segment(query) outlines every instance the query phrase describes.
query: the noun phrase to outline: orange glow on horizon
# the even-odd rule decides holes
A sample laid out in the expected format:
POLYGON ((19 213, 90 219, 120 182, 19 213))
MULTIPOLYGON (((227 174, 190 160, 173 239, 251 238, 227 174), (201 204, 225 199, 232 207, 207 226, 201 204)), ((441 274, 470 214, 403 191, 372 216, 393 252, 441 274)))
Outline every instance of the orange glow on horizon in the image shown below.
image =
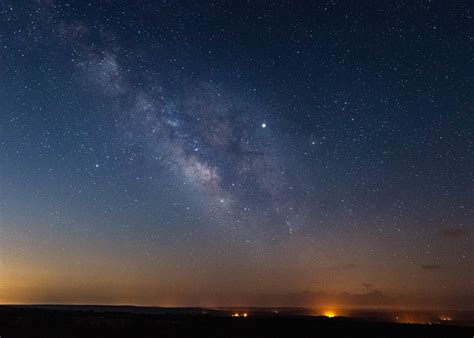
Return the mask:
POLYGON ((447 322, 452 321, 452 317, 448 316, 442 316, 438 319, 441 319, 439 320, 444 322, 449 321, 447 322))
POLYGON ((332 310, 327 310, 323 312, 323 315, 329 318, 332 318, 336 316, 336 313, 332 310))

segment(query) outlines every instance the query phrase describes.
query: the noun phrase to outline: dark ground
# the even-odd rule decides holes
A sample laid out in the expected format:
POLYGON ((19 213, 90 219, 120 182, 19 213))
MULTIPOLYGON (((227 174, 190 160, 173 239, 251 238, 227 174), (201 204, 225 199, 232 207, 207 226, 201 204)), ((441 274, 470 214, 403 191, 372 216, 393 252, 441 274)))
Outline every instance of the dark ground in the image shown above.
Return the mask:
POLYGON ((175 337, 323 337, 440 337, 444 338, 457 337, 474 338, 474 328, 421 324, 403 324, 375 322, 345 318, 333 318, 283 315, 250 315, 246 318, 230 318, 228 312, 197 309, 166 310, 154 309, 144 309, 129 307, 68 307, 64 306, 52 307, 0 306, 0 338, 38 337, 45 338, 62 337, 175 337))

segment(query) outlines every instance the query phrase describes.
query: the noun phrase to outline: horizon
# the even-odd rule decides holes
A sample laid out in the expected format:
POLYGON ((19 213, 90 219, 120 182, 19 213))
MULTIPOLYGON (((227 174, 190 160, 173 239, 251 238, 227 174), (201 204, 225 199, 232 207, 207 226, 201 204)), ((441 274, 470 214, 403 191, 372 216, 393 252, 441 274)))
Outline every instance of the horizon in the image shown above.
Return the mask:
POLYGON ((141 306, 122 304, 107 305, 101 304, 1 304, 0 308, 5 307, 44 310, 73 311, 88 311, 106 313, 129 313, 159 315, 175 315, 179 316, 192 315, 227 317, 238 317, 242 319, 253 318, 272 318, 303 317, 324 318, 332 320, 347 319, 386 323, 413 324, 433 324, 455 326, 474 327, 474 322, 473 318, 474 310, 452 310, 391 308, 346 308, 325 306, 318 309, 295 307, 260 307, 244 306, 208 307, 203 306, 197 307, 175 307, 141 306))
POLYGON ((474 312, 474 309, 461 309, 453 308, 449 309, 435 308, 419 308, 397 307, 385 306, 375 307, 371 306, 363 307, 351 307, 331 306, 323 305, 310 307, 298 306, 276 306, 230 305, 222 305, 217 306, 209 305, 185 305, 181 306, 149 305, 144 305, 129 303, 2 303, 0 306, 37 307, 44 307, 54 306, 63 307, 108 307, 127 308, 174 309, 193 309, 216 310, 226 310, 230 311, 238 309, 243 310, 247 309, 251 310, 305 310, 309 316, 317 316, 328 317, 324 312, 335 312, 337 317, 352 317, 349 314, 343 315, 342 312, 365 313, 397 313, 401 312, 412 313, 420 312, 427 313, 469 313, 474 312))

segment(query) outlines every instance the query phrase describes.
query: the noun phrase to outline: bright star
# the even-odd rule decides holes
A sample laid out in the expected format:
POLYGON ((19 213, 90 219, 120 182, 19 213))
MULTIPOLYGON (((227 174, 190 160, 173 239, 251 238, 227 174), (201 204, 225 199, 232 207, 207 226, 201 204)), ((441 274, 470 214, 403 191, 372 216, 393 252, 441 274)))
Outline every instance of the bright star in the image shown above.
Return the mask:
POLYGON ((262 123, 261 127, 264 128, 266 128, 266 123, 262 123))

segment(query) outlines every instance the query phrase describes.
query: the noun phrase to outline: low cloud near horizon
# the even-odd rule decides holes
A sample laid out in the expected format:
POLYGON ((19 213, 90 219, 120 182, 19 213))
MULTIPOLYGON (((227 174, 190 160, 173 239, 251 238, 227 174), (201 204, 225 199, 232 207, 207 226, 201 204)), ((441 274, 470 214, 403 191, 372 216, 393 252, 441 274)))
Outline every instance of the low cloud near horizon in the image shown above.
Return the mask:
POLYGON ((434 264, 425 264, 427 265, 422 265, 421 268, 425 270, 435 270, 443 268, 440 266, 442 265, 434 264))
POLYGON ((463 227, 456 227, 454 228, 447 228, 441 231, 440 234, 441 238, 446 239, 461 239, 469 237, 471 233, 470 229, 463 227))

